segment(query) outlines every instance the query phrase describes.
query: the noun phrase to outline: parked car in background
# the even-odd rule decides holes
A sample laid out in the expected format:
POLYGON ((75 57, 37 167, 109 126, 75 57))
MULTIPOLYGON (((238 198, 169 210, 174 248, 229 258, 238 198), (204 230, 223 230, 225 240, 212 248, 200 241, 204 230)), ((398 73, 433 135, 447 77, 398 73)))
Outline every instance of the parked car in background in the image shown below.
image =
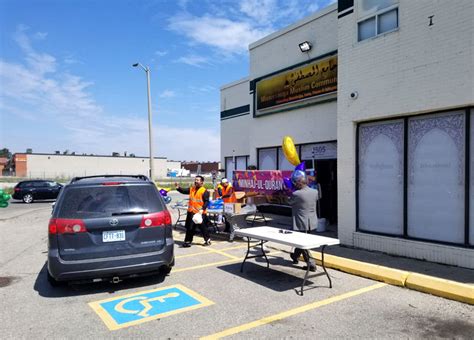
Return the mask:
POLYGON ((26 203, 31 203, 36 200, 56 199, 60 191, 63 186, 57 182, 44 180, 28 180, 26 181, 21 181, 14 187, 14 191, 12 196, 14 199, 21 200, 26 203))
POLYGON ((174 246, 171 216, 155 184, 145 176, 115 176, 107 175, 75 178, 63 188, 54 207, 49 224, 49 235, 47 273, 48 280, 53 286, 66 281, 95 282, 109 280, 116 283, 125 278, 161 272, 169 273, 174 265, 174 246))

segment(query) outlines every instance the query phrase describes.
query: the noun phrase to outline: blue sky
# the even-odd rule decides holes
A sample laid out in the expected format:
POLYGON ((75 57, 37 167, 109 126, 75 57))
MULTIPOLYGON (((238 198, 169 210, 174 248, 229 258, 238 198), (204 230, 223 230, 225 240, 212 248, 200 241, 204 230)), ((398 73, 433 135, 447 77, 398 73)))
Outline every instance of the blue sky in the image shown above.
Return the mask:
POLYGON ((204 0, 187 1, 147 0, 0 0, 0 148, 7 147, 13 152, 23 152, 30 147, 35 152, 51 153, 56 150, 92 154, 131 153, 148 156, 146 78, 144 70, 130 67, 134 62, 150 66, 155 155, 177 160, 218 160, 220 151, 220 86, 248 75, 248 45, 253 42, 310 14, 325 7, 335 0, 222 0, 218 1, 204 0))

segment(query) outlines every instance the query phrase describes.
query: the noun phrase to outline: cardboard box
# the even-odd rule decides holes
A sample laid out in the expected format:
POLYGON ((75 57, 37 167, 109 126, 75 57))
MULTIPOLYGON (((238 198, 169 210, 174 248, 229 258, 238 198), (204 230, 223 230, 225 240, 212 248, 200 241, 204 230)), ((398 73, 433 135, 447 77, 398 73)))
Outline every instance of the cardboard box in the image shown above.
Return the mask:
POLYGON ((240 203, 225 203, 224 206, 224 212, 227 213, 232 214, 236 214, 240 213, 242 208, 242 204, 240 203))
POLYGON ((240 203, 246 203, 246 193, 241 191, 238 191, 234 192, 236 199, 237 202, 240 203))

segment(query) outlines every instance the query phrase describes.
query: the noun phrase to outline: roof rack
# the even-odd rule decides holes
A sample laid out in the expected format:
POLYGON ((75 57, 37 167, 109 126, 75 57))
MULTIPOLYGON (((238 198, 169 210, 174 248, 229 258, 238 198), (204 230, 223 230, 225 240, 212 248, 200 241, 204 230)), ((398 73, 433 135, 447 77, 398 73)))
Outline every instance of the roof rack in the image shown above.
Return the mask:
POLYGON ((143 175, 120 175, 116 174, 118 175, 96 175, 79 177, 75 177, 71 179, 70 184, 84 179, 96 178, 100 178, 102 177, 106 178, 119 177, 130 177, 144 180, 145 181, 150 181, 150 180, 147 176, 143 175))

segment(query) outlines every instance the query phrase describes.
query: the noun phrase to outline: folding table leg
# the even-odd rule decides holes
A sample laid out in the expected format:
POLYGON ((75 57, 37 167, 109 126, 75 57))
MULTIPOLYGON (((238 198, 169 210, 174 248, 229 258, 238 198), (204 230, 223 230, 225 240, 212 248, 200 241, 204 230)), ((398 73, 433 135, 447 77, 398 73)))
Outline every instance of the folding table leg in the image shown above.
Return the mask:
POLYGON ((250 239, 251 238, 247 237, 247 244, 248 246, 246 255, 241 265, 241 267, 240 271, 243 272, 244 265, 247 259, 250 252, 250 239))
POLYGON ((267 268, 269 268, 269 261, 263 248, 264 241, 262 240, 260 243, 260 245, 262 253, 266 260, 267 264, 267 268))
POLYGON ((323 269, 326 274, 327 277, 329 281, 329 288, 332 288, 332 282, 330 277, 326 269, 324 262, 324 252, 326 245, 323 245, 321 251, 321 261, 323 269))

